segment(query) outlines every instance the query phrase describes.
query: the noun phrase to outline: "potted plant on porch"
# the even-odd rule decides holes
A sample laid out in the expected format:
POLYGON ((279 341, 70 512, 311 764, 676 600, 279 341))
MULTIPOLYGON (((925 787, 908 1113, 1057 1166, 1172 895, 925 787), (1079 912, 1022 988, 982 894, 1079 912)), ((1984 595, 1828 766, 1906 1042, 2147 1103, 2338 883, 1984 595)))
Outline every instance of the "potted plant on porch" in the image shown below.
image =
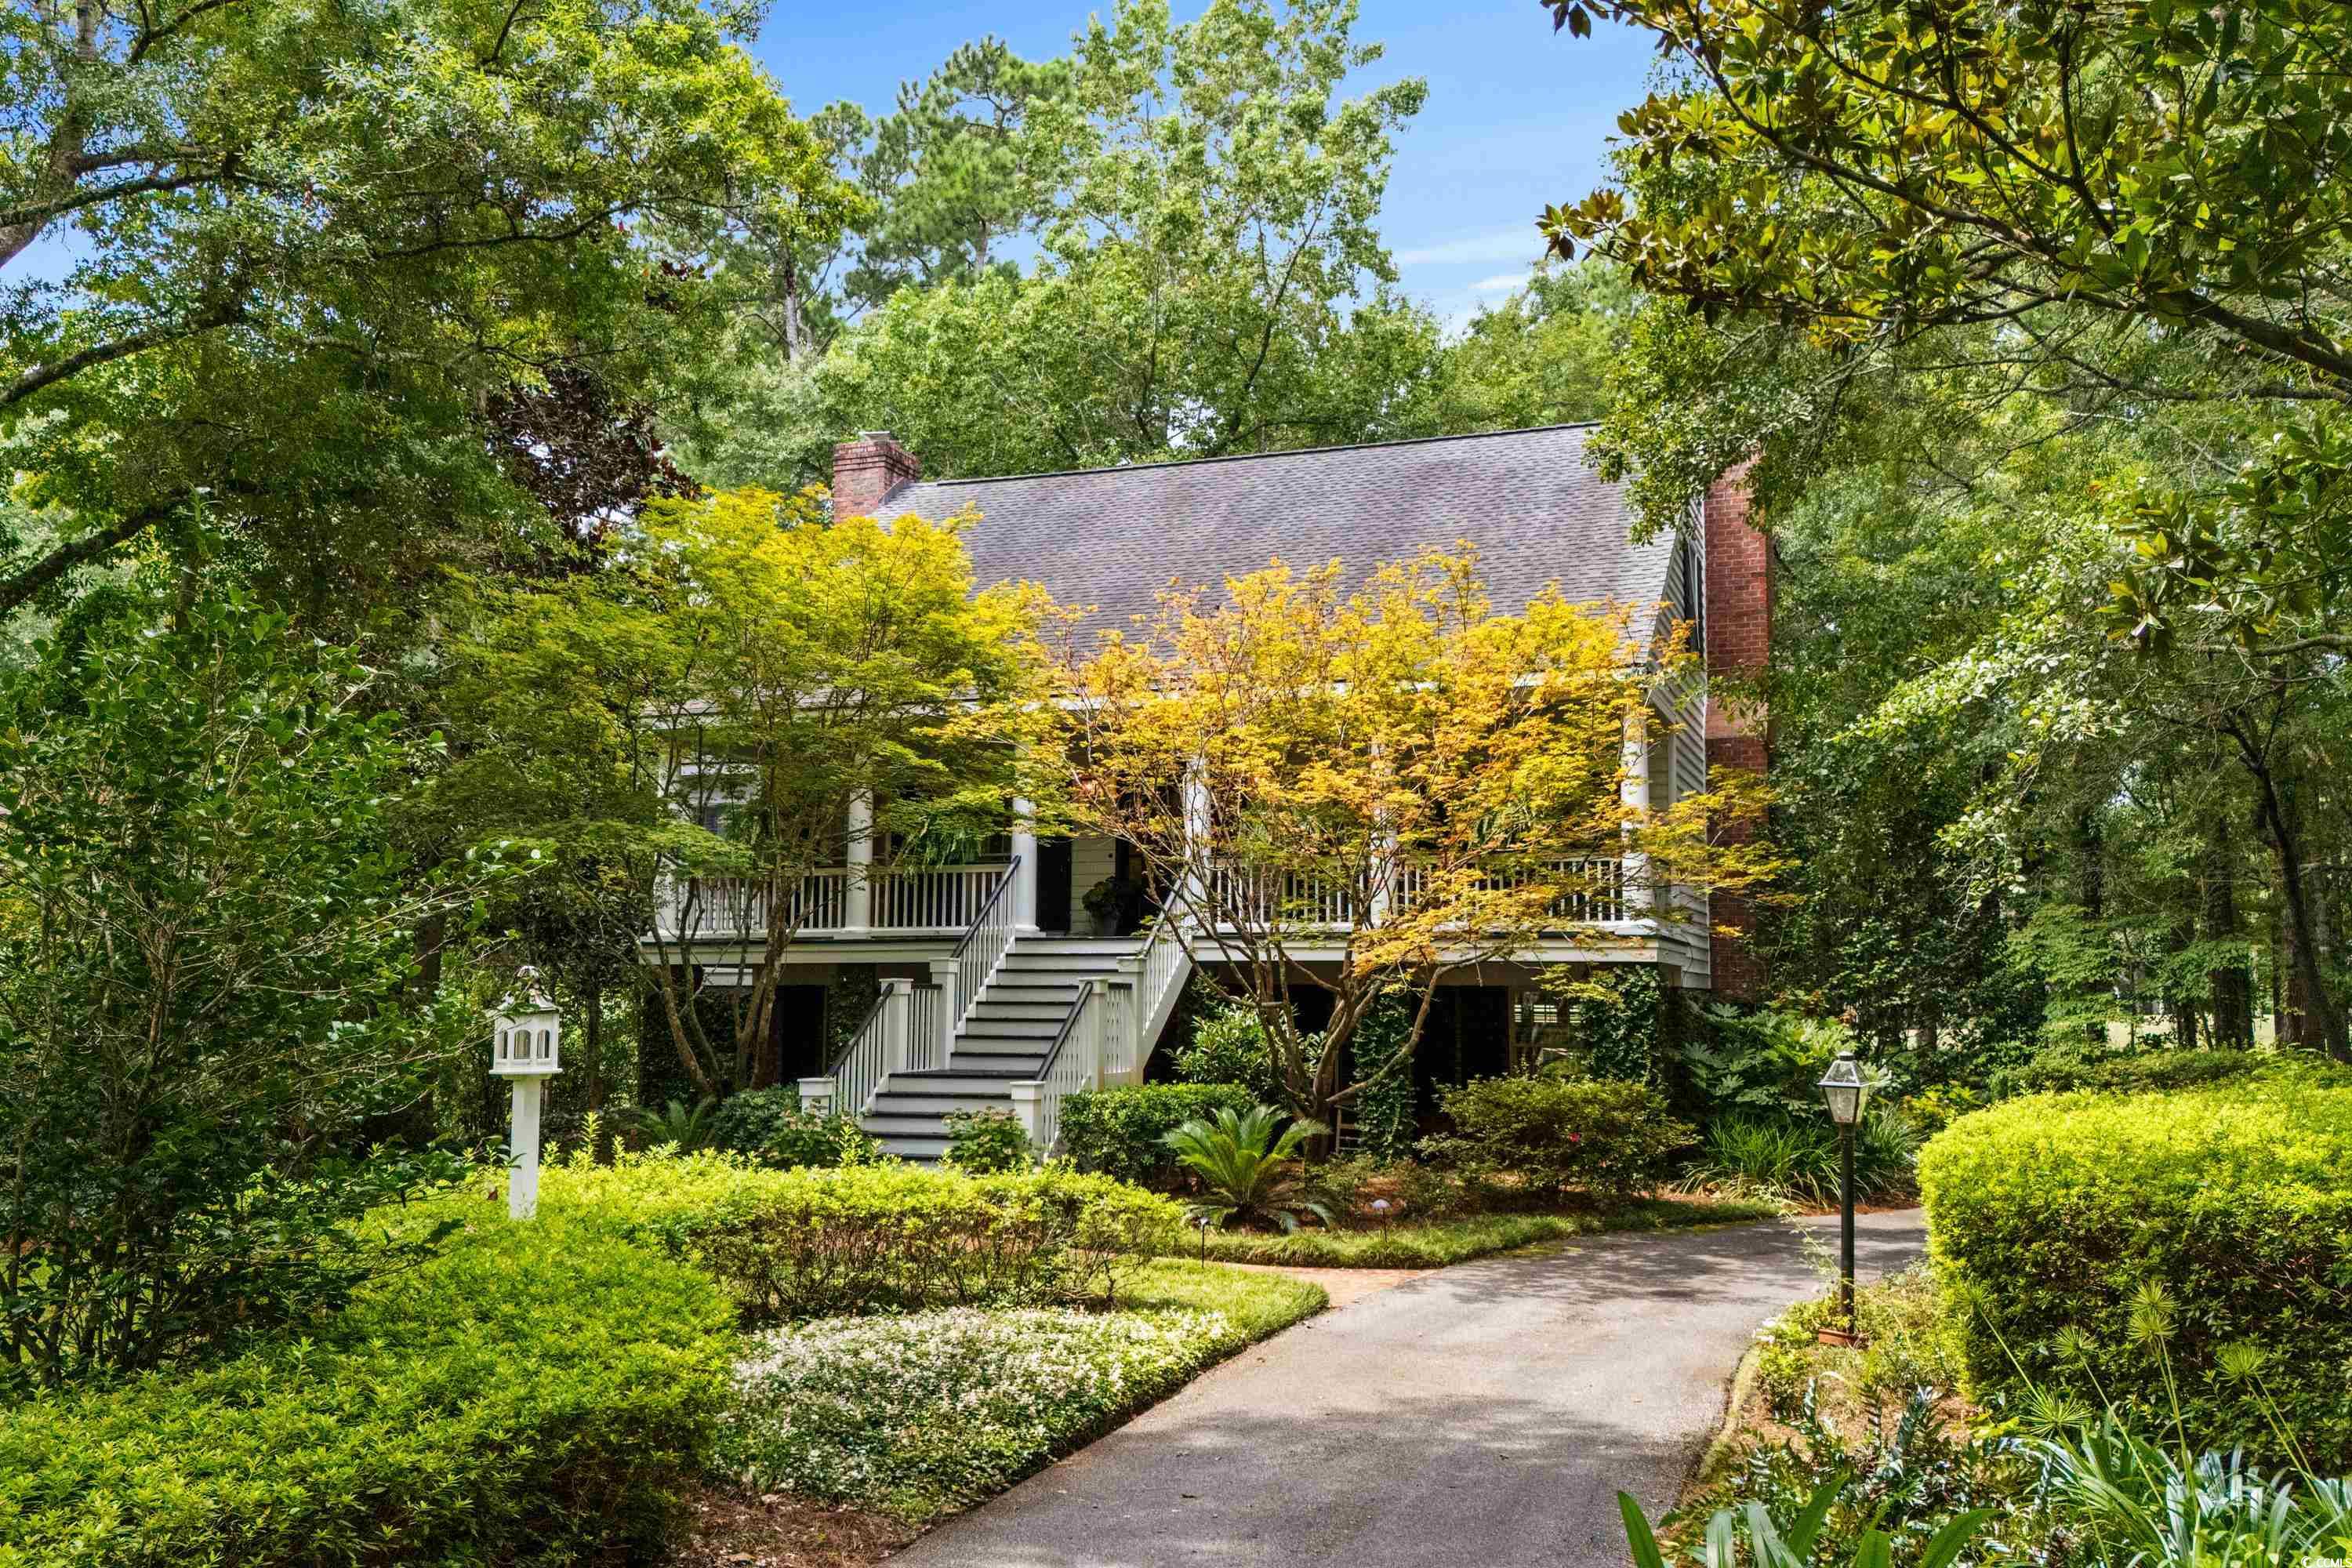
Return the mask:
POLYGON ((1083 905, 1092 922, 1092 934, 1097 937, 1114 937, 1119 934, 1128 900, 1128 885, 1118 877, 1107 877, 1092 886, 1084 897, 1083 905))

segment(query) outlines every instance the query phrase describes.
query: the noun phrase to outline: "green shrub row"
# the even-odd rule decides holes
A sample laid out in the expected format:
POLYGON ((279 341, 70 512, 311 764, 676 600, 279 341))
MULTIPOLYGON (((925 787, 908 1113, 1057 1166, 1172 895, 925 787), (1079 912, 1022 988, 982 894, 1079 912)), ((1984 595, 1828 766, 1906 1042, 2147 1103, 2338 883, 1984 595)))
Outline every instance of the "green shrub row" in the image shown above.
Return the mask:
POLYGON ((2168 1363, 2192 1444, 2277 1450, 2264 1401, 2274 1398, 2315 1464, 2333 1472, 2352 1465, 2352 1089, 2293 1074, 2202 1090, 2165 1095, 2029 1097, 1962 1118, 1927 1146, 1919 1163, 1931 1247, 1975 1395, 2032 1383, 2117 1404, 2142 1430, 2171 1430, 2168 1363))
POLYGON ((1187 1121, 1206 1120, 1220 1108, 1244 1115, 1261 1102, 1257 1092, 1238 1084, 1175 1083, 1150 1084, 1075 1093, 1065 1098, 1060 1113, 1060 1150, 1082 1170, 1147 1186, 1167 1188, 1177 1184, 1180 1166, 1163 1140, 1187 1121))
POLYGON ((1150 1253, 1181 1219, 1173 1202, 1114 1180, 1055 1165, 1033 1171, 983 1174, 890 1163, 835 1169, 762 1170, 715 1152, 636 1156, 608 1167, 566 1164, 545 1173, 541 1211, 657 1243, 715 1274, 753 1318, 778 1319, 933 1306, 1116 1300, 1121 1271, 1137 1253, 1150 1253))
POLYGON ((2071 1042, 2044 1047, 2021 1066, 1995 1073, 1991 1086, 1997 1096, 2080 1090, 2156 1092, 2190 1089, 2248 1079, 2294 1063, 2275 1052, 2217 1048, 2117 1051, 2095 1044, 2071 1042))
POLYGON ((732 1313, 709 1280, 649 1249, 554 1222, 509 1226, 502 1219, 458 1237, 429 1263, 369 1285, 316 1342, 289 1341, 209 1366, 169 1368, 110 1387, 83 1389, 19 1403, 0 1417, 0 1568, 180 1568, 184 1564, 562 1563, 646 1548, 661 1534, 672 1484, 700 1462, 726 1397, 732 1313))

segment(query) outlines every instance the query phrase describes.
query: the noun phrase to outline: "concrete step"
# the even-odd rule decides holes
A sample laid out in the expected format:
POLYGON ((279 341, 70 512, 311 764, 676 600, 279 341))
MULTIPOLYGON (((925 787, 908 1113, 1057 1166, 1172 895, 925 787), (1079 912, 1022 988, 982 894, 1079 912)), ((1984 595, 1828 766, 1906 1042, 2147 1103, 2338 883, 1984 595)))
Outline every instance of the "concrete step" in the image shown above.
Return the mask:
MULTIPOLYGON (((984 997, 972 1007, 966 1020, 967 1026, 984 1026, 1001 1023, 1045 1022, 1057 1026, 1068 1012, 1067 1001, 1021 1000, 993 1001, 984 997)), ((1070 994, 1075 996, 1076 989, 1073 987, 1070 994)))
POLYGON ((975 1037, 1011 1039, 1050 1040, 1058 1033, 1066 1018, 1067 1012, 1066 1008, 1051 1016, 1002 1017, 975 1016, 967 1021, 958 1038, 975 1037))
POLYGON ((1111 974, 1117 971, 1116 955, 1073 952, 1032 952, 1016 948, 1002 960, 995 973, 1000 978, 1008 974, 1062 973, 1088 976, 1111 974))
POLYGON ((1012 1108, 1009 1093, 957 1094, 911 1093, 889 1093, 877 1097, 871 1117, 928 1117, 936 1127, 950 1112, 1012 1108))

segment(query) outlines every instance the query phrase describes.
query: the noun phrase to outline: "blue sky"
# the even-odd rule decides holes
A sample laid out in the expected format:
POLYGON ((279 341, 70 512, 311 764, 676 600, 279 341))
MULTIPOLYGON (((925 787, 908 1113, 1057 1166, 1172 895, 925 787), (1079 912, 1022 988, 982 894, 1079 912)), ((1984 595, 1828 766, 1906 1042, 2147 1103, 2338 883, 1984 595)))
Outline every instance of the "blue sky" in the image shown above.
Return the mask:
MULTIPOLYGON (((1355 37, 1389 46, 1360 85, 1419 75, 1431 86, 1424 110, 1400 138, 1382 225, 1408 291, 1454 321, 1466 317, 1479 300, 1500 298, 1541 252, 1534 221, 1547 203, 1580 197, 1605 178, 1605 148, 1619 112, 1641 100, 1653 51, 1651 35, 1607 26, 1583 40, 1552 33, 1549 16, 1533 0, 1364 0, 1355 37)), ((777 0, 755 51, 803 113, 845 98, 877 112, 890 107, 900 80, 927 75, 958 43, 992 33, 1030 58, 1060 54, 1091 11, 1109 11, 1108 0, 942 0, 906 6, 777 0)), ((1202 0, 1175 0, 1180 19, 1199 14, 1202 0)))
MULTIPOLYGON (((1349 90, 1417 74, 1430 82, 1428 103, 1400 138, 1382 223, 1407 291, 1455 324, 1515 286, 1541 251, 1534 222, 1547 202, 1578 198, 1605 178, 1604 153, 1619 112, 1641 99, 1653 52, 1649 35, 1602 26, 1588 39, 1555 34, 1537 0, 1481 0, 1452 5, 1423 0, 1364 0, 1356 38, 1387 44, 1389 53, 1349 90)), ((1110 8, 1081 0, 936 0, 926 6, 777 0, 755 50, 802 113, 845 98, 878 113, 891 107, 900 80, 928 75, 960 42, 993 33, 1030 58, 1060 54, 1090 12, 1110 8)), ((63 229, 40 239, 11 270, 14 280, 63 276, 80 240, 63 229)), ((1176 0, 1181 19, 1199 14, 1203 0, 1176 0)))

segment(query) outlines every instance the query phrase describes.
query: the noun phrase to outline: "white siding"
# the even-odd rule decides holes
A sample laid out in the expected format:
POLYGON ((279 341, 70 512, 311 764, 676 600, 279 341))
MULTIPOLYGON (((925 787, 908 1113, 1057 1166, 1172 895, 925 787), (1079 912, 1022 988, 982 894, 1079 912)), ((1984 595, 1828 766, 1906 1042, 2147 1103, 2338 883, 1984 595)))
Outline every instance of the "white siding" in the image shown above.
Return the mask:
POLYGON ((1108 837, 1078 837, 1072 840, 1071 869, 1072 884, 1070 905, 1073 928, 1079 931, 1087 929, 1088 920, 1084 902, 1087 893, 1098 882, 1115 874, 1117 861, 1115 842, 1108 837))

